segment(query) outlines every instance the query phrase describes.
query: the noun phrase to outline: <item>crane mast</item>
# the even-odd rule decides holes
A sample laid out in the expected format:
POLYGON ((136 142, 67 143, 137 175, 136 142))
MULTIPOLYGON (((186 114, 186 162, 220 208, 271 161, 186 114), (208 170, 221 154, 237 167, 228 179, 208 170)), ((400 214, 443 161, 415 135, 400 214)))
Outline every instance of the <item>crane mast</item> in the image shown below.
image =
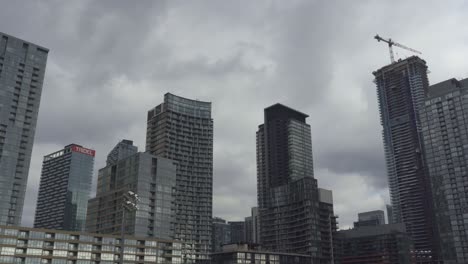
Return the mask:
POLYGON ((395 46, 412 52, 418 54, 422 54, 421 52, 411 48, 405 46, 396 42, 389 38, 388 40, 381 37, 377 34, 374 38, 375 39, 379 42, 382 41, 388 44, 391 62, 392 63, 396 62, 395 61, 394 57, 393 46, 395 46))

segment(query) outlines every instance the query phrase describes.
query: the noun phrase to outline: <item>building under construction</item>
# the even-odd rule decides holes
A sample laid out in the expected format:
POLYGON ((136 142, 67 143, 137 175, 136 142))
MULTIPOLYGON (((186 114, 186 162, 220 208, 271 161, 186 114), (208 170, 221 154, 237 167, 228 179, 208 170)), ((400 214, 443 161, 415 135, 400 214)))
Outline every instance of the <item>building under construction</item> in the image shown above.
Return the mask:
POLYGON ((393 208, 393 223, 405 223, 407 231, 413 242, 416 251, 435 260, 434 244, 432 199, 428 174, 423 152, 420 118, 420 112, 424 106, 424 102, 428 89, 428 82, 426 62, 418 57, 413 56, 404 60, 400 60, 384 67, 374 72, 379 104, 381 123, 383 127, 383 138, 390 192, 390 197, 393 208))

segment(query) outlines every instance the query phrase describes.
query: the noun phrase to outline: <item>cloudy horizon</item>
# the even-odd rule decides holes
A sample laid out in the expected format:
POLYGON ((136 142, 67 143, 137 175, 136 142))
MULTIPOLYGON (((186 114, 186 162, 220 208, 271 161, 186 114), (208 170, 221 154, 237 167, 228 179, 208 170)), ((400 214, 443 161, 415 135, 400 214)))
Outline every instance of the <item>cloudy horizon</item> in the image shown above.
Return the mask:
MULTIPOLYGON (((30 170, 22 224, 32 226, 43 157, 72 143, 96 150, 94 186, 98 169, 104 167, 107 154, 119 140, 130 139, 144 152, 147 111, 161 103, 166 92, 193 99, 212 102, 212 113, 214 121, 214 178, 213 215, 230 220, 240 220, 249 215, 251 207, 256 205, 255 131, 263 121, 263 109, 276 103, 281 103, 310 115, 306 122, 311 124, 315 174, 319 187, 333 190, 334 206, 341 229, 351 226, 358 212, 383 209, 388 201, 388 190, 376 93, 372 72, 389 63, 388 46, 372 38, 377 33, 420 51, 431 72, 429 78, 431 85, 450 78, 466 78, 468 71, 468 33, 463 27, 468 4, 463 1, 306 1, 140 1, 136 3, 129 1, 20 1, 0 2, 0 31, 50 49, 44 83, 30 170)), ((411 56, 410 52, 395 47, 396 58, 411 56)))

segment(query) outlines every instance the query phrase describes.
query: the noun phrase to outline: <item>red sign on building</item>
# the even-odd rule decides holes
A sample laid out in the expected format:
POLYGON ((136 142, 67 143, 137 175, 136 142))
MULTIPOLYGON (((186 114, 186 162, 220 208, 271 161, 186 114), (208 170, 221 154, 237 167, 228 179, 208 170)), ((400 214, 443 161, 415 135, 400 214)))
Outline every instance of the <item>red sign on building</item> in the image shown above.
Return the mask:
POLYGON ((94 157, 95 155, 95 150, 84 148, 79 146, 73 145, 71 148, 72 151, 75 152, 76 152, 92 156, 94 157))

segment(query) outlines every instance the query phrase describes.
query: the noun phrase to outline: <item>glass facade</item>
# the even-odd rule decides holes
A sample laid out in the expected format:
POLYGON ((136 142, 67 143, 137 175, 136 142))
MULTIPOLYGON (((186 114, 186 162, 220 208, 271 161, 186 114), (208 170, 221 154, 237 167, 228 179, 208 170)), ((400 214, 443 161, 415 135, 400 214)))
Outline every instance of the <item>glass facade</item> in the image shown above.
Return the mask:
POLYGON ((363 226, 369 226, 384 225, 385 223, 385 218, 384 211, 380 210, 376 210, 374 211, 373 211, 358 213, 358 221, 354 223, 354 227, 363 226))
POLYGON ((311 134, 310 125, 291 119, 288 125, 288 136, 289 168, 291 180, 297 180, 306 177, 313 177, 314 174, 313 169, 313 162, 312 151, 311 134))
MULTIPOLYGON (((0 263, 39 264, 119 264, 121 248, 120 237, 116 236, 98 234, 71 232, 54 230, 17 227, 0 226, 0 263)), ((178 264, 182 263, 181 252, 181 244, 177 241, 156 239, 145 237, 126 237, 124 241, 124 250, 123 259, 125 264, 141 264, 145 263, 178 264)))
POLYGON ((129 140, 123 140, 117 144, 111 151, 107 156, 106 165, 109 165, 114 164, 120 160, 137 153, 138 152, 138 148, 137 147, 133 145, 133 141, 129 140))
POLYGON ((167 93, 164 98, 164 102, 148 112, 146 146, 146 151, 154 155, 168 158, 177 161, 176 192, 176 210, 174 227, 176 238, 184 242, 183 254, 188 263, 208 260, 211 249, 213 174, 213 121, 211 117, 211 103, 188 99, 167 93))
POLYGON ((413 247, 410 238, 406 232, 405 225, 401 223, 399 224, 393 224, 374 226, 364 226, 352 229, 338 231, 337 236, 337 245, 335 248, 336 254, 335 263, 345 264, 368 263, 395 263, 402 264, 425 263, 443 263, 429 259, 422 261, 415 261, 415 256, 413 253, 413 247))
POLYGON ((212 252, 219 252, 223 249, 222 248, 223 245, 231 243, 231 229, 229 224, 223 219, 214 216, 213 220, 212 241, 212 252))
POLYGON ((424 143, 432 190, 437 227, 439 235, 439 245, 444 263, 468 263, 468 159, 468 79, 461 80, 451 79, 429 87, 429 95, 425 103, 425 109, 421 117, 424 143))
POLYGON ((259 218, 258 207, 254 207, 251 209, 252 225, 252 243, 257 244, 261 244, 260 241, 260 226, 259 228, 260 223, 259 218))
POLYGON ((39 228, 45 228, 75 231, 84 231, 87 211, 87 202, 90 197, 95 154, 94 150, 84 148, 75 144, 71 144, 60 150, 44 157, 34 223, 34 227, 39 228))
POLYGON ((277 252, 290 252, 309 255, 314 261, 322 263, 330 263, 331 257, 329 250, 331 242, 330 230, 336 230, 336 223, 329 220, 334 219, 332 202, 326 206, 321 207, 316 179, 314 179, 311 135, 310 127, 306 122, 307 115, 280 104, 276 104, 265 109, 265 123, 259 126, 257 134, 257 180, 260 229, 260 243, 264 249, 277 252), (324 224, 322 224, 322 217, 325 217, 324 224), (332 223, 335 227, 330 227, 332 223))
POLYGON ((121 159, 99 170, 96 197, 89 200, 86 230, 90 232, 114 234, 120 234, 122 218, 122 208, 123 194, 128 191, 136 192, 141 200, 138 204, 139 209, 135 212, 127 212, 125 220, 125 232, 130 235, 154 237, 169 239, 174 238, 173 224, 174 220, 174 196, 176 168, 176 163, 171 160, 140 152, 121 159))
POLYGON ((34 138, 40 101, 45 70, 48 53, 47 49, 0 32, 0 224, 15 225, 20 224, 22 213, 34 138))
POLYGON ((246 242, 245 237, 245 222, 243 221, 230 221, 228 223, 230 230, 230 243, 239 243, 243 242, 244 243, 246 242))

